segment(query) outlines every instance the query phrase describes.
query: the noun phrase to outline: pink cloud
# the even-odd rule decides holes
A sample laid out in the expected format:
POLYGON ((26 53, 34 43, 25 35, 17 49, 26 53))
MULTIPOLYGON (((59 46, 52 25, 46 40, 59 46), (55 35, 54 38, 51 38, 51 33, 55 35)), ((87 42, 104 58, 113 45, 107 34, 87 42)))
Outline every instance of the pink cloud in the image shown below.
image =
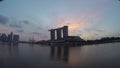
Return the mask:
POLYGON ((0 33, 6 33, 15 32, 15 29, 13 29, 10 27, 6 25, 0 25, 0 33))
POLYGON ((101 13, 101 11, 97 10, 95 11, 91 11, 87 12, 89 11, 83 13, 81 17, 82 18, 79 18, 71 14, 66 14, 57 18, 56 19, 55 23, 51 25, 53 25, 52 29, 53 28, 56 28, 61 27, 67 25, 69 26, 69 34, 72 35, 77 35, 74 33, 78 33, 79 28, 80 29, 83 29, 87 27, 90 27, 91 25, 97 23, 95 22, 94 22, 99 16, 101 13))
POLYGON ((97 2, 104 3, 108 2, 110 0, 96 0, 97 2))

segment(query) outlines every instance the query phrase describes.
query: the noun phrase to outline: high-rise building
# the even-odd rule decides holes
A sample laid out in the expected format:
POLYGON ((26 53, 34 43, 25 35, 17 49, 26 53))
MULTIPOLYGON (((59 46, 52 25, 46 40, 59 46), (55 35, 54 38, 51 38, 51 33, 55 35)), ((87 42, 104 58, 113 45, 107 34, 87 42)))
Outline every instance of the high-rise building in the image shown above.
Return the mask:
POLYGON ((7 38, 8 38, 6 34, 3 33, 0 38, 1 38, 1 41, 6 42, 7 42, 7 38))
POLYGON ((1 32, 0 34, 0 42, 1 40, 1 32))
POLYGON ((10 38, 10 34, 9 33, 7 41, 10 42, 11 36, 10 38))
POLYGON ((19 42, 19 35, 13 35, 13 42, 16 42, 14 43, 19 42))
POLYGON ((53 29, 49 30, 50 32, 51 41, 59 40, 63 39, 66 40, 68 36, 68 26, 65 26, 61 28, 53 29))
POLYGON ((12 31, 8 36, 8 42, 13 42, 14 43, 19 42, 19 35, 14 35, 12 31))
POLYGON ((9 35, 8 33, 8 37, 7 35, 3 33, 4 34, 0 34, 0 41, 7 42, 11 42, 9 43, 13 42, 12 43, 16 42, 14 43, 19 42, 19 35, 14 35, 12 31, 9 35))
POLYGON ((68 36, 68 26, 64 26, 63 29, 63 38, 67 38, 68 36))
POLYGON ((55 29, 48 30, 50 31, 50 36, 52 41, 56 40, 55 39, 55 29))
POLYGON ((11 32, 8 36, 8 42, 12 42, 13 40, 13 32, 11 32))
POLYGON ((61 28, 55 30, 57 30, 57 40, 60 40, 62 37, 61 28))

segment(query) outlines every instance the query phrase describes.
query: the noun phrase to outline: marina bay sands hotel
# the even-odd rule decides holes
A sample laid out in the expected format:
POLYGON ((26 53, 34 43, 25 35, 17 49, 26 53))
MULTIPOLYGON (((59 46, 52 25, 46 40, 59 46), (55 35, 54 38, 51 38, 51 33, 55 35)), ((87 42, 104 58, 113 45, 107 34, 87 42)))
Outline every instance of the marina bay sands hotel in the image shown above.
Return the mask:
POLYGON ((57 40, 66 39, 68 36, 68 26, 65 26, 60 28, 54 29, 49 30, 50 32, 51 41, 57 40))
POLYGON ((77 41, 82 39, 78 36, 68 36, 68 26, 63 26, 63 27, 49 30, 50 32, 50 41, 67 41, 65 40, 73 41, 77 41))

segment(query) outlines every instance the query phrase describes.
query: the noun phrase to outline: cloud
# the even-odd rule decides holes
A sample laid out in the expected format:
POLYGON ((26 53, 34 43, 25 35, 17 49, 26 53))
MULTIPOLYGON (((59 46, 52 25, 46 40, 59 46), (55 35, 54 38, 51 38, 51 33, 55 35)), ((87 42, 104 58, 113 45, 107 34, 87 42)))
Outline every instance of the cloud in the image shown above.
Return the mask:
POLYGON ((75 33, 77 33, 79 29, 83 29, 87 27, 94 26, 92 25, 97 23, 94 21, 98 20, 96 18, 97 16, 98 18, 101 13, 101 11, 97 10, 95 11, 91 11, 87 12, 89 11, 82 13, 84 14, 80 17, 77 17, 77 14, 76 16, 71 13, 72 14, 63 14, 63 16, 59 16, 54 20, 56 20, 55 23, 52 24, 53 27, 51 28, 56 28, 61 27, 66 25, 69 26, 69 31, 70 35, 75 35, 75 33))
POLYGON ((94 32, 99 33, 104 32, 106 31, 102 29, 92 28, 88 28, 84 29, 84 31, 89 32, 94 32))
POLYGON ((0 2, 2 1, 4 0, 0 0, 0 2))
POLYGON ((105 3, 110 0, 95 0, 102 3, 105 3))
POLYGON ((84 12, 80 15, 79 13, 68 13, 56 16, 56 18, 54 18, 53 22, 50 26, 49 29, 52 29, 62 27, 66 25, 70 27, 68 27, 69 31, 69 35, 72 36, 70 35, 75 36, 73 35, 78 36, 79 36, 84 39, 91 39, 95 36, 98 36, 99 34, 99 38, 101 33, 102 35, 100 36, 104 35, 102 33, 105 31, 99 28, 97 29, 92 28, 95 27, 97 28, 96 24, 97 26, 99 24, 99 20, 101 20, 101 14, 104 12, 101 10, 92 10, 84 12))
POLYGON ((21 28, 23 27, 19 24, 14 24, 16 23, 12 24, 9 24, 10 27, 17 28, 21 28))
POLYGON ((24 33, 24 30, 20 29, 22 30, 15 30, 20 33, 24 33))
POLYGON ((86 40, 87 40, 90 39, 88 40, 94 39, 98 39, 104 36, 104 33, 107 32, 103 29, 99 28, 95 28, 91 27, 92 28, 86 28, 82 30, 79 32, 77 33, 81 33, 83 34, 78 36, 80 36, 86 40))
POLYGON ((31 23, 27 20, 23 20, 21 21, 20 22, 20 23, 27 24, 31 23))
POLYGON ((9 26, 13 28, 21 28, 25 26, 29 26, 25 24, 27 24, 31 23, 27 20, 17 20, 19 21, 15 20, 13 22, 12 20, 10 24, 9 22, 9 26))
POLYGON ((41 35, 43 33, 35 32, 30 33, 32 34, 41 35))
POLYGON ((15 29, 12 28, 6 25, 7 26, 3 25, 0 25, 0 33, 6 33, 15 32, 15 29))
POLYGON ((6 25, 9 21, 10 20, 6 17, 2 15, 0 15, 0 24, 6 25))
MULTIPOLYGON (((39 28, 37 27, 35 27, 37 26, 32 23, 30 22, 32 21, 26 20, 18 20, 16 19, 14 20, 5 16, 1 15, 0 16, 0 33, 4 33, 9 34, 10 32, 14 32, 16 34, 20 35, 20 39, 23 40, 28 40, 31 36, 35 36, 35 37, 37 40, 42 39, 44 38, 42 36, 46 37, 47 36, 43 36, 45 35, 39 32, 36 32, 40 30, 36 30, 39 28), (32 32, 33 31, 35 32, 32 32)), ((41 29, 40 26, 39 29, 41 29)))

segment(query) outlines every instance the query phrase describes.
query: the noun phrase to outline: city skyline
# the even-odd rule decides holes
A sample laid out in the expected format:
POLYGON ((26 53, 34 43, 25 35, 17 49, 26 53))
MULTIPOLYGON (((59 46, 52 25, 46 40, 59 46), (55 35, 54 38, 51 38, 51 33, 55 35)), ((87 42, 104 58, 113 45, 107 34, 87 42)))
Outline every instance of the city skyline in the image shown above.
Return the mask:
POLYGON ((0 33, 0 42, 4 42, 13 43, 18 43, 19 41, 19 35, 13 34, 13 32, 9 33, 11 34, 0 33))
POLYGON ((92 1, 86 0, 62 0, 58 1, 52 0, 51 1, 47 0, 19 0, 21 1, 13 0, 2 0, 4 1, 0 2, 0 33, 6 33, 13 32, 20 35, 20 39, 23 40, 30 40, 28 39, 34 36, 35 40, 46 40, 50 39, 48 30, 50 29, 59 27, 64 26, 69 26, 69 33, 70 37, 72 35, 79 36, 84 39, 98 39, 104 37, 110 37, 114 36, 116 37, 120 37, 120 31, 119 33, 120 26, 119 28, 120 23, 120 19, 119 21, 120 15, 120 2, 117 0, 90 0, 92 1))

